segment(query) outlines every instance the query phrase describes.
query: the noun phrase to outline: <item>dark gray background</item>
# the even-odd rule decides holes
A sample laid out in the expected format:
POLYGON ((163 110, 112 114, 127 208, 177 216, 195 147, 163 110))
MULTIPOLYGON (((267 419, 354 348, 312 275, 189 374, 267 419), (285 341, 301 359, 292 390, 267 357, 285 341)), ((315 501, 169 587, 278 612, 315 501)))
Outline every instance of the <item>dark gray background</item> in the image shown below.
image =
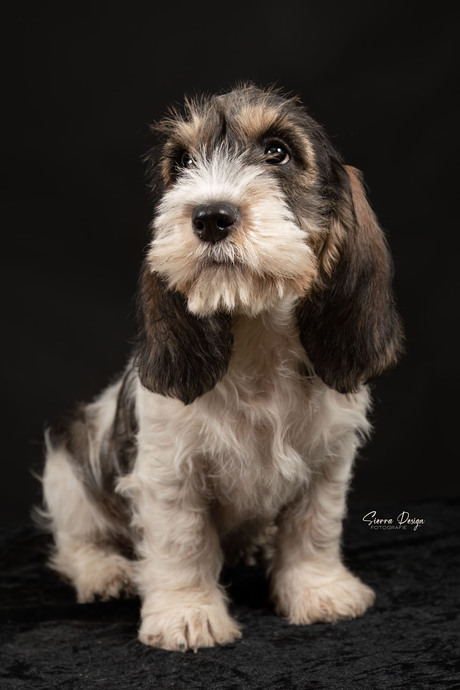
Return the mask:
POLYGON ((459 495, 459 477, 457 440, 458 345, 454 325, 458 312, 457 176, 459 111, 456 102, 458 10, 454 3, 430 5, 414 2, 376 3, 364 2, 267 2, 209 6, 194 2, 124 3, 124 9, 104 1, 87 11, 61 3, 18 4, 5 20, 2 149, 3 230, 2 239, 3 450, 0 513, 6 523, 26 518, 38 491, 29 471, 40 463, 43 426, 76 401, 90 399, 125 365, 132 337, 132 301, 151 212, 145 188, 141 158, 151 140, 147 124, 163 115, 168 104, 182 100, 183 94, 222 89, 248 78, 262 85, 273 83, 300 94, 314 116, 323 123, 347 161, 364 171, 372 204, 388 234, 396 266, 396 291, 407 334, 407 356, 398 369, 375 384, 375 434, 358 463, 353 495, 360 498, 400 498, 402 502, 418 498, 459 495))

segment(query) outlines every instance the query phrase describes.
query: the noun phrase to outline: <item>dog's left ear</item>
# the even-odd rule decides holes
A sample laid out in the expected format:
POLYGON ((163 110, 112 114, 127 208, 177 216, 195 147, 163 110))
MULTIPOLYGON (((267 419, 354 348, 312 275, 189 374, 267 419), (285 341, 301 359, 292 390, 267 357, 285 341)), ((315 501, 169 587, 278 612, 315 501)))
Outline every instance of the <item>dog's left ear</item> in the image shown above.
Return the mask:
POLYGON ((300 306, 298 316, 300 338, 316 372, 327 385, 342 393, 354 392, 365 383, 395 364, 402 350, 402 326, 395 307, 392 291, 392 264, 384 235, 366 198, 360 171, 345 165, 339 172, 340 185, 339 199, 329 232, 319 256, 320 283, 300 306))
POLYGON ((142 272, 138 293, 138 337, 135 353, 135 362, 141 382, 147 389, 165 396, 178 398, 185 404, 190 404, 198 397, 213 388, 226 372, 230 359, 233 343, 233 336, 231 332, 231 316, 222 313, 203 318, 194 315, 188 310, 185 297, 180 293, 169 289, 162 278, 146 263, 142 272))

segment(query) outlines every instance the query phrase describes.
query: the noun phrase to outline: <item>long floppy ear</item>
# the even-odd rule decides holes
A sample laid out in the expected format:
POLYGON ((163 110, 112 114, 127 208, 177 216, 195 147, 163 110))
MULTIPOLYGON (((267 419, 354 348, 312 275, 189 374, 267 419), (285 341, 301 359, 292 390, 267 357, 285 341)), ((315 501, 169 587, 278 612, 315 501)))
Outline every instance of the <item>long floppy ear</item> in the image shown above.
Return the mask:
POLYGON ((300 338, 316 372, 326 384, 342 393, 355 392, 361 385, 395 364, 402 350, 402 326, 396 310, 392 293, 392 264, 384 235, 366 198, 360 171, 345 165, 341 172, 341 191, 340 200, 320 257, 320 285, 300 307, 298 315, 300 338))
POLYGON ((168 397, 178 398, 185 404, 189 404, 206 392, 212 389, 225 373, 229 364, 233 342, 233 336, 231 332, 231 317, 226 314, 218 314, 202 318, 190 313, 187 307, 186 300, 181 293, 169 290, 164 281, 146 263, 141 276, 138 297, 138 310, 139 332, 135 355, 135 363, 142 384, 150 390, 168 397))
MULTIPOLYGON (((150 391, 181 400, 185 404, 190 404, 198 397, 213 388, 226 372, 230 359, 233 342, 231 330, 231 317, 225 313, 201 318, 189 312, 185 297, 179 292, 170 290, 163 279, 145 262, 141 273, 137 295, 137 319, 138 331, 134 361, 142 384, 150 391)), ((147 164, 147 177, 154 207, 158 203, 164 192, 165 184, 162 172, 162 145, 157 145, 149 150, 144 159, 147 164)))

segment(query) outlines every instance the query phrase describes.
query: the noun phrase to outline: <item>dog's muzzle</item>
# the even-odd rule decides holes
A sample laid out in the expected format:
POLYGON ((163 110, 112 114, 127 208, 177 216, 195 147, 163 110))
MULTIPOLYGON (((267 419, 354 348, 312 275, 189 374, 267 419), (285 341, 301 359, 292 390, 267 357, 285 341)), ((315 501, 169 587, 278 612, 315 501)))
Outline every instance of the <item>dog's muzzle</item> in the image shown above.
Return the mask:
POLYGON ((203 241, 215 244, 225 239, 235 226, 238 220, 239 216, 238 208, 233 204, 226 202, 216 202, 208 204, 202 204, 195 207, 192 214, 192 221, 193 229, 198 238, 203 241))

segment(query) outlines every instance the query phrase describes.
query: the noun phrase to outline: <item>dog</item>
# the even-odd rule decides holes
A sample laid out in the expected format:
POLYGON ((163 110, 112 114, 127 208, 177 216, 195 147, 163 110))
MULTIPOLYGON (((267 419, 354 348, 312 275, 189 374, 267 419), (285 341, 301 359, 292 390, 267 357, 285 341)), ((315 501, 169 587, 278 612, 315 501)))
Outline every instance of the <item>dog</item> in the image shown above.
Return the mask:
POLYGON ((325 133, 297 99, 249 84, 221 94, 189 100, 154 127, 160 142, 147 155, 154 210, 151 238, 138 287, 138 335, 131 358, 122 376, 90 404, 80 406, 46 434, 42 517, 55 538, 51 566, 75 587, 79 603, 138 593, 142 602, 139 638, 145 645, 181 651, 235 642, 241 635, 240 625, 229 615, 227 595, 218 580, 223 564, 241 558, 265 560, 276 612, 297 625, 359 617, 374 602, 374 592, 342 565, 340 540, 354 455, 369 433, 370 381, 396 363, 402 351, 402 328, 392 292, 392 264, 384 235, 368 202, 360 172, 344 163, 325 133))

